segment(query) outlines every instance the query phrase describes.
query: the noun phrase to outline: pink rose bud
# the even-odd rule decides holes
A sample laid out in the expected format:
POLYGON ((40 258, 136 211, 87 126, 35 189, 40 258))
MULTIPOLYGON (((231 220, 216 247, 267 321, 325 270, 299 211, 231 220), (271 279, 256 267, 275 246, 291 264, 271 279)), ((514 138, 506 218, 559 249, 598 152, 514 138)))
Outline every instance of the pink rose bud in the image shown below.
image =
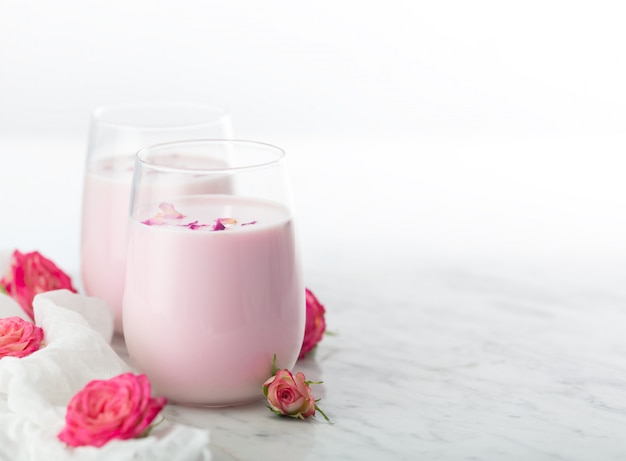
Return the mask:
POLYGON ((59 289, 67 289, 75 293, 77 291, 72 285, 70 277, 57 267, 54 263, 37 252, 23 254, 16 249, 13 254, 9 270, 0 280, 0 284, 13 299, 17 301, 24 310, 30 317, 34 318, 32 302, 36 294, 59 289))
POLYGON ((4 357, 17 357, 19 358, 27 356, 40 349, 44 334, 43 329, 35 325, 18 317, 10 317, 6 318, 0 318, 0 359, 4 357))
POLYGON ((66 425, 58 435, 60 440, 73 447, 89 445, 99 447, 114 439, 129 439, 147 435, 151 427, 152 422, 166 404, 166 397, 151 397, 151 387, 149 379, 144 375, 136 375, 132 373, 124 373, 108 380, 94 380, 90 382, 72 398, 68 405, 66 415, 66 425))
POLYGON ((299 356, 299 359, 304 358, 318 343, 322 338, 326 328, 325 317, 325 308, 308 288, 306 288, 306 321, 305 332, 303 342, 299 356))
POLYGON ((303 419, 314 415, 316 410, 316 404, 310 388, 303 373, 299 372, 294 376, 289 370, 284 369, 277 371, 275 375, 268 379, 263 386, 263 390, 269 404, 270 409, 277 414, 303 419))

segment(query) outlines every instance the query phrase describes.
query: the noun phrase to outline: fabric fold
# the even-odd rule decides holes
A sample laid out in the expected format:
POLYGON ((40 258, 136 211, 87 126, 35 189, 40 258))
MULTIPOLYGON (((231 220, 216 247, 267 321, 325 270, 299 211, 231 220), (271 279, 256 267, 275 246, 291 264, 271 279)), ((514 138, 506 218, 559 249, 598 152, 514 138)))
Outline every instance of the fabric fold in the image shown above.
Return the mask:
MULTIPOLYGON (((102 301, 63 290, 58 290, 37 295, 34 300, 35 323, 44 330, 44 347, 24 358, 7 357, 0 359, 0 425, 3 429, 0 433, 0 459, 23 460, 102 460, 109 459, 206 461, 210 459, 208 431, 165 421, 157 426, 150 436, 140 439, 111 441, 101 448, 87 447, 71 448, 56 438, 64 423, 66 407, 73 395, 93 379, 107 379, 131 370, 110 346, 113 321, 107 306, 102 301)), ((0 294, 0 318, 15 310, 15 306, 7 296, 0 294)))

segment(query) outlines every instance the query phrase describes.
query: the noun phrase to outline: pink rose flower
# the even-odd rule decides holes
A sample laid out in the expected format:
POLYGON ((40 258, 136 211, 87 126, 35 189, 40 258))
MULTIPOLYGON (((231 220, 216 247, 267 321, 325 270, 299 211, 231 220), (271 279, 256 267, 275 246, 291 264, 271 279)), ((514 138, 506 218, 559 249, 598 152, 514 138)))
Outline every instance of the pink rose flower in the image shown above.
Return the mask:
POLYGON ((325 308, 308 288, 306 288, 306 320, 305 333, 300 353, 298 358, 301 359, 305 357, 318 343, 322 338, 326 328, 325 317, 325 308))
POLYGON ((144 375, 136 375, 132 373, 124 373, 108 380, 94 380, 90 382, 72 398, 67 407, 66 424, 62 431, 58 434, 58 438, 69 445, 74 447, 88 445, 100 447, 114 439, 129 439, 147 435, 151 427, 152 422, 166 404, 166 397, 151 397, 151 387, 149 379, 144 375))
POLYGON ((268 379, 263 386, 263 390, 269 404, 270 409, 277 414, 303 419, 314 415, 316 410, 316 404, 310 388, 303 373, 299 372, 294 376, 289 370, 284 369, 277 371, 275 375, 268 379))
POLYGON ((315 415, 317 410, 330 424, 330 421, 326 414, 319 408, 314 397, 311 393, 310 384, 320 384, 323 382, 317 382, 307 381, 304 374, 298 371, 294 376, 288 369, 283 369, 279 370, 276 366, 276 355, 274 355, 272 367, 272 376, 262 385, 263 393, 267 400, 269 409, 274 413, 278 415, 302 419, 315 415))
POLYGON ((7 318, 0 318, 0 359, 9 356, 21 358, 27 356, 40 349, 44 334, 43 329, 33 324, 18 317, 9 317, 7 318))
POLYGON ((34 318, 32 302, 36 294, 59 289, 67 289, 76 292, 69 277, 51 261, 43 256, 39 252, 23 253, 15 250, 12 256, 11 265, 8 271, 0 280, 0 286, 4 287, 8 295, 15 299, 30 317, 34 318))

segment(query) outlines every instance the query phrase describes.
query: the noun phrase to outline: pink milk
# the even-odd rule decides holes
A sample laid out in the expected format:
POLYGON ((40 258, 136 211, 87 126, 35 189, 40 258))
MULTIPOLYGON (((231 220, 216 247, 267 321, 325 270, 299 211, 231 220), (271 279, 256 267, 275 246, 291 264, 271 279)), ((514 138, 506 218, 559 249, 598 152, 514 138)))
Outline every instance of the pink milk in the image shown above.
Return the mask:
POLYGON ((273 357, 276 353, 279 368, 290 368, 295 364, 303 339, 305 316, 305 291, 291 216, 286 208, 277 203, 222 195, 179 198, 171 202, 185 218, 169 219, 166 224, 150 225, 141 223, 159 210, 138 210, 139 219, 130 219, 123 315, 126 344, 132 361, 139 371, 148 375, 156 391, 176 403, 218 406, 243 403, 260 397, 263 383, 270 375, 273 357), (227 223, 225 230, 212 230, 217 218, 235 218, 237 224, 227 223))
MULTIPOLYGON (((122 302, 130 196, 135 156, 123 157, 105 158, 96 162, 85 172, 83 194, 81 251, 81 274, 83 286, 87 294, 105 300, 113 312, 115 332, 122 333, 122 302)), ((229 179, 207 179, 198 177, 191 181, 160 184, 157 192, 165 197, 173 193, 226 192, 230 190, 229 179)), ((189 162, 183 156, 169 155, 157 160, 174 167, 184 168, 189 162)), ((223 166, 222 162, 210 159, 193 159, 194 164, 207 168, 223 166)))
POLYGON ((107 158, 93 166, 85 172, 83 194, 81 253, 81 274, 83 286, 87 294, 105 300, 109 305, 114 315, 115 331, 122 332, 121 304, 123 285, 126 237, 134 157, 107 158))

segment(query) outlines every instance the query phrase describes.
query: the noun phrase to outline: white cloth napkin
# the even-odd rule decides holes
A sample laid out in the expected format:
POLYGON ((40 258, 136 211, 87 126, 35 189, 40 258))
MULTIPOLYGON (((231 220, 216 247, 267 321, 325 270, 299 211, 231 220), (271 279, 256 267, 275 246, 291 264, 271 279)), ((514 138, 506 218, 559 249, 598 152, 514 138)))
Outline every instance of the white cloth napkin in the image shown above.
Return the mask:
MULTIPOLYGON (((101 447, 69 447, 57 439, 57 435, 63 427, 67 404, 73 395, 94 379, 106 379, 131 370, 110 346, 113 330, 112 315, 103 301, 73 293, 65 289, 36 295, 34 302, 35 323, 43 329, 45 347, 24 358, 5 357, 0 360, 0 460, 24 461, 31 460, 90 460, 208 461, 211 457, 209 447, 209 431, 165 421, 157 426, 147 438, 127 440, 114 440, 101 447)), ((17 303, 6 295, 0 293, 0 317, 18 316, 28 319, 17 303)))

